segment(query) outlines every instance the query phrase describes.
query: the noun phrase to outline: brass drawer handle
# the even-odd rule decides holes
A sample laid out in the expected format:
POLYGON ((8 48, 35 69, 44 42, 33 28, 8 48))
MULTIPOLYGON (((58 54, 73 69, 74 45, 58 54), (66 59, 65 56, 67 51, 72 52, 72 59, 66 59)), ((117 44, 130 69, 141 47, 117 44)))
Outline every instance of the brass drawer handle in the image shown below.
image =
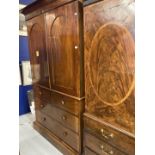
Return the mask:
POLYGON ((100 131, 102 135, 105 139, 113 138, 114 136, 114 134, 113 133, 107 134, 106 135, 104 129, 101 129, 100 131))
POLYGON ((109 153, 107 152, 103 149, 105 148, 103 144, 101 144, 100 147, 101 150, 105 152, 109 155, 113 155, 115 153, 111 150, 109 153))
POLYGON ((112 150, 107 154, 111 155, 115 154, 114 153, 112 150))
POLYGON ((63 105, 66 103, 62 100, 61 103, 63 105))
POLYGON ((66 116, 62 116, 62 120, 67 120, 67 117, 66 116))
POLYGON ((65 132, 62 134, 66 137, 68 134, 69 133, 65 132))
POLYGON ((36 53, 36 57, 39 57, 40 53, 39 51, 34 52, 36 53))

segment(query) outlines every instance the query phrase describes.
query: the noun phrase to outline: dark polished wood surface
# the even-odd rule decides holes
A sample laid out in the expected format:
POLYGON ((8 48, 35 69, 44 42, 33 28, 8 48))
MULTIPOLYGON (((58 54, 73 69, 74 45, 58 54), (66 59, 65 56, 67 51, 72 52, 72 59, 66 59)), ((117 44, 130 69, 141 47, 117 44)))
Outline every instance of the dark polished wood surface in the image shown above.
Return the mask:
POLYGON ((73 148, 68 145, 61 139, 54 134, 48 129, 42 125, 38 122, 35 121, 34 124, 34 128, 50 142, 55 146, 65 155, 78 155, 80 154, 73 149, 73 148))
POLYGON ((132 133, 134 133, 134 114, 135 110, 134 99, 134 37, 134 2, 131 0, 124 1, 122 0, 105 0, 88 6, 84 8, 84 21, 85 43, 85 79, 87 79, 85 84, 86 86, 86 111, 116 126, 132 133))
POLYGON ((134 0, 106 0, 102 1, 96 0, 89 0, 84 3, 84 25, 85 65, 85 101, 84 138, 84 148, 86 153, 104 155, 110 154, 119 155, 124 154, 131 155, 135 155, 135 141, 134 137, 135 125, 135 96, 134 92, 135 82, 134 76, 135 72, 135 62, 134 25, 134 0))
POLYGON ((93 152, 95 152, 100 155, 124 155, 126 154, 122 152, 115 148, 111 146, 107 143, 92 135, 88 133, 84 133, 85 143, 86 146, 91 149, 95 151, 93 152))
POLYGON ((84 110, 84 101, 78 101, 65 96, 63 96, 57 93, 53 93, 53 92, 44 88, 43 88, 36 85, 32 88, 34 88, 35 105, 36 113, 36 121, 40 123, 47 128, 59 138, 63 140, 66 144, 72 147, 78 152, 80 153, 82 148, 81 149, 82 139, 82 129, 81 131, 82 121, 81 116, 84 110), (66 131, 68 136, 66 138, 65 134, 64 136, 62 135, 66 133, 66 131), (61 131, 56 131, 60 129, 64 129, 61 131), (63 139, 65 135, 66 139, 63 139))
POLYGON ((44 14, 44 13, 56 8, 69 3, 74 1, 76 0, 49 0, 51 1, 47 0, 40 0, 38 1, 38 0, 33 3, 22 9, 21 12, 22 13, 25 15, 26 19, 27 20, 28 20, 35 17, 36 16, 41 15, 39 14, 44 14))
POLYGON ((28 21, 27 23, 29 39, 30 56, 31 64, 32 74, 33 84, 37 84, 36 83, 43 85, 47 87, 50 87, 49 82, 49 70, 47 56, 46 46, 45 39, 45 35, 44 30, 45 32, 45 27, 44 16, 42 15, 28 21))
POLYGON ((82 113, 84 112, 84 100, 80 101, 67 97, 63 95, 59 95, 61 94, 51 92, 51 104, 55 105, 55 106, 60 108, 74 115, 78 116, 82 113))
POLYGON ((99 119, 89 115, 90 114, 86 114, 84 118, 84 128, 85 132, 89 133, 102 140, 103 141, 105 141, 112 146, 124 152, 129 155, 134 155, 135 153, 134 144, 135 146, 134 136, 129 133, 124 132, 119 129, 114 129, 110 124, 106 124, 106 123, 100 120, 99 119))
POLYGON ((61 124, 48 116, 42 112, 38 111, 36 111, 37 121, 41 123, 41 124, 47 128, 53 133, 61 139, 66 143, 72 147, 78 152, 80 151, 79 138, 79 136, 70 130, 61 125, 61 124))
POLYGON ((78 29, 77 30, 79 20, 78 17, 78 1, 63 6, 58 8, 57 9, 47 13, 46 16, 46 24, 47 32, 46 30, 49 56, 50 65, 51 85, 52 89, 66 93, 74 96, 81 97, 80 90, 80 56, 81 52, 79 48, 78 29))
POLYGON ((34 86, 33 84, 36 112, 36 120, 33 127, 51 142, 65 155, 105 155, 109 154, 120 155, 134 155, 134 128, 135 118, 134 83, 135 64, 134 59, 135 48, 134 41, 134 1, 132 0, 80 0, 39 0, 22 10, 26 17, 28 28, 30 53, 34 86), (81 6, 84 1, 84 8, 81 6), (85 110, 84 118, 82 115, 85 110))
POLYGON ((61 109, 51 105, 52 104, 49 104, 43 108, 42 111, 43 112, 55 120, 59 122, 66 127, 70 129, 74 132, 79 133, 79 127, 80 121, 79 123, 79 118, 63 110, 61 110, 61 109))
POLYGON ((31 49, 31 63, 33 75, 33 85, 35 102, 36 116, 36 120, 34 127, 58 148, 64 155, 74 155, 82 153, 82 114, 84 110, 84 64, 83 41, 83 31, 82 8, 82 3, 77 0, 73 1, 69 0, 61 0, 57 1, 53 1, 49 2, 45 1, 36 2, 24 9, 23 12, 26 16, 28 28, 30 51, 31 49))

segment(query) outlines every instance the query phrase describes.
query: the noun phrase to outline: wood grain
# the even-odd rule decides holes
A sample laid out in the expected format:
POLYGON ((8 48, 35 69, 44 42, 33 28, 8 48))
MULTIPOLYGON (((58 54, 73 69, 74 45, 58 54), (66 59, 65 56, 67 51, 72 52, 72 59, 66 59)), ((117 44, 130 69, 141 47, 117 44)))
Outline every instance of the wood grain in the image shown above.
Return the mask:
POLYGON ((134 2, 131 0, 124 1, 122 0, 111 0, 109 1, 100 1, 91 5, 86 6, 84 9, 84 22, 85 44, 85 76, 86 86, 85 90, 86 96, 86 112, 90 113, 124 130, 134 133, 134 110, 135 106, 134 95, 134 70, 135 60, 134 55, 135 51, 134 42, 134 2))
POLYGON ((37 111, 36 111, 38 122, 39 122, 44 126, 47 128, 58 137, 64 141, 66 143, 76 150, 78 152, 80 152, 79 137, 78 135, 61 125, 60 123, 54 120, 45 114, 41 112, 37 111))
POLYGON ((45 34, 44 32, 45 28, 44 16, 41 15, 28 21, 27 24, 28 28, 29 42, 30 54, 30 58, 32 73, 33 84, 39 83, 41 85, 45 86, 49 88, 50 87, 49 82, 49 69, 48 64, 47 53, 45 39, 45 34))
POLYGON ((85 113, 84 122, 84 128, 85 132, 87 132, 102 140, 103 141, 105 141, 112 146, 115 147, 125 153, 129 155, 134 155, 135 153, 135 147, 134 136, 129 134, 129 133, 124 132, 119 130, 120 129, 114 129, 113 127, 109 126, 108 125, 110 124, 105 124, 105 122, 97 120, 99 119, 94 117, 88 114, 86 115, 85 113))
POLYGON ((80 48, 82 40, 79 39, 80 29, 78 29, 79 25, 79 15, 78 11, 79 9, 79 5, 78 1, 75 1, 75 2, 65 5, 47 13, 46 16, 46 23, 47 33, 46 31, 48 49, 50 65, 50 73, 51 85, 52 89, 65 93, 78 97, 82 97, 84 95, 82 90, 81 87, 81 81, 83 81, 82 71, 80 67, 80 63, 84 60, 80 59, 80 58, 83 52, 81 48, 80 48))

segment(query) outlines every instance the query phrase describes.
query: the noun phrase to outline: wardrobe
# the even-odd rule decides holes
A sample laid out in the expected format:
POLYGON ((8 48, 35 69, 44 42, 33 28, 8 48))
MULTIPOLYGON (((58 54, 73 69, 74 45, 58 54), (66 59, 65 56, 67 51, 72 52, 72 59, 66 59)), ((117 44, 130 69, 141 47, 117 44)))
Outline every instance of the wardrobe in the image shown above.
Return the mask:
POLYGON ((33 125, 36 130, 48 140, 65 155, 134 155, 134 145, 135 141, 134 132, 134 111, 135 106, 134 95, 134 55, 135 51, 134 40, 134 0, 38 0, 25 8, 21 11, 25 16, 27 24, 28 32, 31 65, 36 115, 36 119, 33 125))

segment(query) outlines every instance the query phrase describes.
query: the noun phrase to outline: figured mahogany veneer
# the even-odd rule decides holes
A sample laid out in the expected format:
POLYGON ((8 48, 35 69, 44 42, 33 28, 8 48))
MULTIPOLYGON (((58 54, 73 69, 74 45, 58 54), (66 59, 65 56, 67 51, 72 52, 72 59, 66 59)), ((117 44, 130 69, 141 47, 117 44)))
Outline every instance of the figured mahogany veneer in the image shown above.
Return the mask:
POLYGON ((85 59, 85 112, 86 119, 84 121, 85 126, 84 127, 85 147, 88 147, 98 154, 107 154, 99 151, 98 144, 103 141, 104 145, 104 149, 109 151, 110 146, 113 153, 111 154, 122 154, 121 152, 130 155, 134 155, 134 141, 135 119, 135 103, 134 94, 135 80, 134 76, 135 70, 135 55, 134 32, 134 0, 123 1, 125 0, 89 0, 84 3, 84 27, 85 49, 84 55, 85 59), (115 150, 116 147, 120 152, 115 150), (108 123, 108 126, 104 125, 108 123))

